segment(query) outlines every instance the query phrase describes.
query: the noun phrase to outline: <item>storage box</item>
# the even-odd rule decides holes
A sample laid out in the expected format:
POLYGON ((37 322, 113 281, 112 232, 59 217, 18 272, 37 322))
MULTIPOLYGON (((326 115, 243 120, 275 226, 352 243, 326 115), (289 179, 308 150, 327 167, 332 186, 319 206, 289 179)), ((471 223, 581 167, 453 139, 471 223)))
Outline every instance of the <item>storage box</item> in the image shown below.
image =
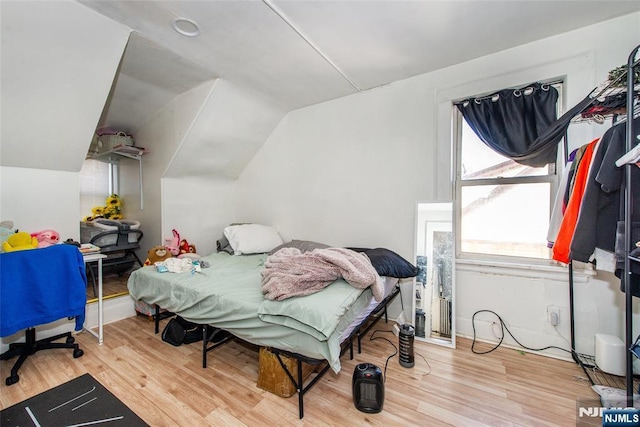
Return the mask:
MULTIPOLYGON (((266 348, 262 347, 259 353, 259 366, 257 387, 270 392, 282 397, 290 397, 296 393, 296 388, 283 369, 275 354, 266 348)), ((297 381, 297 360, 293 358, 282 355, 280 357, 289 371, 297 381)), ((303 379, 305 379, 314 371, 314 365, 302 363, 303 379)))
POLYGON ((596 334, 595 339, 595 361, 597 366, 603 371, 610 374, 620 376, 624 376, 626 372, 626 349, 624 344, 621 339, 613 335, 601 334, 596 334))

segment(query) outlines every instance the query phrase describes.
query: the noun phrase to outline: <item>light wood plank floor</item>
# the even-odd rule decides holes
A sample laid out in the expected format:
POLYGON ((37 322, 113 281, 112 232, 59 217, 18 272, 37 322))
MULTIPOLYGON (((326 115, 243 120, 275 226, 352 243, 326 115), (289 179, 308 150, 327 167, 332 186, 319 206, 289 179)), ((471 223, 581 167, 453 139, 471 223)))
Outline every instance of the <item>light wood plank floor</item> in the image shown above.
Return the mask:
MULTIPOLYGON (((127 283, 129 277, 134 268, 121 274, 118 274, 106 271, 103 275, 103 295, 106 296, 121 295, 128 292, 127 283)), ((94 295, 93 284, 90 274, 88 277, 86 292, 87 301, 97 300, 97 289, 94 295)))
MULTIPOLYGON (((153 426, 266 426, 279 425, 306 426, 331 425, 438 426, 442 425, 537 426, 547 425, 576 426, 576 399, 597 399, 577 364, 502 348, 486 355, 476 355, 470 352, 470 340, 458 339, 458 349, 453 350, 423 343, 415 342, 416 364, 412 369, 400 366, 396 355, 388 364, 383 412, 376 414, 366 414, 355 409, 352 400, 351 379, 356 363, 370 362, 382 367, 393 349, 389 341, 364 339, 363 353, 350 360, 345 354, 342 371, 338 374, 329 371, 305 397, 305 417, 298 420, 297 397, 282 398, 256 387, 258 371, 258 349, 246 344, 231 342, 209 353, 208 368, 201 368, 201 343, 174 347, 161 341, 160 336, 153 333, 153 324, 147 318, 139 316, 105 325, 105 345, 99 346, 94 337, 85 332, 77 335, 77 341, 86 354, 74 360, 69 350, 45 350, 29 357, 19 372, 20 382, 8 387, 4 382, 15 359, 1 362, 0 407, 5 408, 85 373, 90 373, 148 423, 153 426)), ((375 334, 389 338, 397 346, 397 338, 390 333, 375 334)), ((378 329, 390 329, 384 324, 378 329)))

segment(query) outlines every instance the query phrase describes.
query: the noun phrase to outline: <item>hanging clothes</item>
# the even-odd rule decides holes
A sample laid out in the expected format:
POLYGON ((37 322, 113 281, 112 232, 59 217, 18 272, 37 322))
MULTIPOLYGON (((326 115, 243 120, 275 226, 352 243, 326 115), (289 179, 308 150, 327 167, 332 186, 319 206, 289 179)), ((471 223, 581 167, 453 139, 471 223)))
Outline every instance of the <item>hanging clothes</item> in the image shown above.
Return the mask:
POLYGON ((552 257, 553 259, 566 264, 570 262, 570 247, 579 213, 582 200, 594 152, 597 150, 599 139, 595 139, 586 145, 584 152, 576 170, 573 187, 556 239, 553 246, 552 257))
POLYGON ((557 236, 567 205, 568 197, 565 198, 565 194, 569 194, 568 190, 574 174, 574 168, 575 156, 578 150, 574 150, 569 156, 568 162, 565 166, 565 170, 561 178, 552 209, 547 236, 547 247, 552 248, 557 236))
MULTIPOLYGON (((570 259, 585 262, 589 260, 596 247, 614 253, 615 247, 617 222, 623 218, 622 202, 622 186, 625 175, 624 169, 616 166, 614 162, 626 153, 626 122, 613 125, 601 138, 601 146, 592 161, 595 173, 591 174, 586 185, 585 191, 570 250, 570 259)), ((633 220, 640 221, 640 185, 634 185, 632 189, 632 210, 635 216, 633 220)), ((631 180, 635 183, 640 183, 640 168, 631 168, 631 180)), ((635 118, 633 124, 635 135, 640 128, 640 118, 635 118)))

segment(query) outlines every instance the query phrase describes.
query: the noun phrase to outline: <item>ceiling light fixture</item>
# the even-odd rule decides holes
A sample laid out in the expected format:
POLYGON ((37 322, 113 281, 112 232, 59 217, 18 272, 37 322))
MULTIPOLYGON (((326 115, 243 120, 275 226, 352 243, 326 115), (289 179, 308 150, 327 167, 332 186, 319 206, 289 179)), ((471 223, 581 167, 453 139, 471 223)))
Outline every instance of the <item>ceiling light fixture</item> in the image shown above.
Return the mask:
POLYGON ((200 35, 200 30, 198 24, 194 21, 190 19, 178 17, 172 20, 171 25, 174 30, 180 34, 184 36, 191 37, 195 37, 200 35))

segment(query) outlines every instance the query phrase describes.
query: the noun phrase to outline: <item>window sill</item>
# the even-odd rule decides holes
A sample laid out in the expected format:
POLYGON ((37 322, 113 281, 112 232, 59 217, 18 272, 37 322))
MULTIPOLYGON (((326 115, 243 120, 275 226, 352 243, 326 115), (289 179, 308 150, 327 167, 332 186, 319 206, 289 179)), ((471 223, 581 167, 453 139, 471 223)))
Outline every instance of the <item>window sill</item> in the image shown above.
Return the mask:
MULTIPOLYGON (((456 271, 466 271, 478 273, 505 276, 530 278, 545 279, 567 282, 569 277, 569 266, 546 264, 541 264, 521 262, 510 262, 491 260, 484 260, 461 258, 456 259, 456 271)), ((573 275, 574 283, 586 283, 590 277, 596 276, 596 271, 588 264, 577 263, 573 268, 573 275)))

